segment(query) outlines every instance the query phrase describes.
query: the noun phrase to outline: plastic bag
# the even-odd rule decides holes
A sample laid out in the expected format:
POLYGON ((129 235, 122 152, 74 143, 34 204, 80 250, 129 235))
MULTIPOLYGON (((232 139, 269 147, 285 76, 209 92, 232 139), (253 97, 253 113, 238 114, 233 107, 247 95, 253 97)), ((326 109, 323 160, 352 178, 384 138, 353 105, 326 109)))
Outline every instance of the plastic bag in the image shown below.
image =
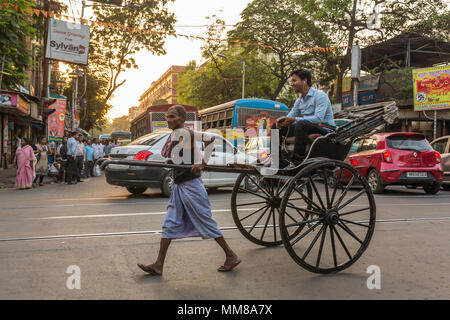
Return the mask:
POLYGON ((101 172, 100 167, 99 165, 95 165, 94 168, 93 173, 94 177, 95 175, 96 177, 101 176, 101 172))
POLYGON ((59 172, 59 170, 53 165, 55 164, 52 164, 49 169, 50 174, 58 174, 59 172))

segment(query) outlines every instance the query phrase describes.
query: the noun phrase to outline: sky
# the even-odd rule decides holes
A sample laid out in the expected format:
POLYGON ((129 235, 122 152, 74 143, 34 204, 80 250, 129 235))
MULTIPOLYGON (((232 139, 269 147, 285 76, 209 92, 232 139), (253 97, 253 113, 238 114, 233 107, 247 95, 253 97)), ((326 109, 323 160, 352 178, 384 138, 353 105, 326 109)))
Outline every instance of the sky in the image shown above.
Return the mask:
MULTIPOLYGON (((125 84, 116 90, 113 97, 109 102, 113 107, 109 112, 107 116, 111 119, 125 115, 128 115, 128 108, 139 105, 139 98, 150 86, 152 82, 156 80, 168 69, 173 65, 185 65, 192 60, 199 62, 203 61, 201 57, 200 48, 203 42, 199 40, 190 40, 183 38, 168 37, 164 46, 167 52, 165 56, 158 56, 145 51, 139 52, 134 56, 139 69, 131 69, 121 73, 118 82, 126 78, 125 84)), ((240 21, 240 14, 251 0, 177 0, 165 6, 172 12, 174 12, 177 20, 175 29, 177 33, 192 35, 204 35, 206 28, 202 27, 183 27, 187 25, 191 26, 205 25, 209 23, 204 17, 214 15, 214 14, 228 25, 232 25, 240 21)), ((63 0, 61 1, 69 5, 69 13, 79 17, 81 12, 81 0, 63 0)), ((90 14, 91 10, 86 10, 85 18, 94 18, 90 14)))

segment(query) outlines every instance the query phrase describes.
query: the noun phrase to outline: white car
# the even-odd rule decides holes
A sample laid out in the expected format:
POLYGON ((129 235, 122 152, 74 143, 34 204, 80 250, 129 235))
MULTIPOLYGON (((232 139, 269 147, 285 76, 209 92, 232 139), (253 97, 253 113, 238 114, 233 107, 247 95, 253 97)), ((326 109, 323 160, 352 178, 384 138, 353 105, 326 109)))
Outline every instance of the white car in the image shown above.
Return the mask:
MULTIPOLYGON (((174 181, 170 170, 165 168, 134 166, 118 164, 108 164, 105 169, 105 173, 106 179, 109 184, 126 187, 128 191, 134 194, 139 194, 144 192, 148 188, 160 188, 162 193, 166 196, 170 195, 174 181)), ((171 131, 167 130, 161 130, 143 136, 133 141, 126 146, 116 147, 111 150, 110 158, 113 160, 118 159, 129 159, 159 161, 164 162, 165 158, 161 155, 161 151, 171 131)), ((228 141, 218 134, 211 133, 215 140, 212 149, 211 155, 208 162, 209 165, 224 165, 228 163, 254 163, 257 159, 247 155, 235 147, 228 141)), ((202 174, 202 179, 206 188, 210 190, 214 190, 220 187, 230 187, 234 185, 239 173, 229 173, 204 171, 202 174)), ((203 155, 205 151, 204 143, 199 142, 199 146, 203 155)))

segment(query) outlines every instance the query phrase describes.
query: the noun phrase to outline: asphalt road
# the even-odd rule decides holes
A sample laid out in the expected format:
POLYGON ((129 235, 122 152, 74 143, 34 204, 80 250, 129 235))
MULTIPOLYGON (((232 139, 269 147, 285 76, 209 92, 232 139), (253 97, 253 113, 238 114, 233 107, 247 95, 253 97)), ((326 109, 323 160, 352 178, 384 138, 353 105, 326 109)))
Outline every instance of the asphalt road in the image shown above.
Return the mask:
POLYGON ((261 247, 244 238, 234 224, 230 209, 231 188, 210 193, 213 215, 230 245, 243 261, 232 273, 220 273, 215 270, 224 262, 223 253, 215 241, 195 238, 174 241, 169 249, 163 277, 146 276, 135 263, 152 263, 158 253, 161 226, 164 219, 167 200, 155 190, 148 190, 144 195, 132 196, 123 188, 108 185, 103 176, 89 179, 76 185, 54 184, 26 191, 8 189, 0 191, 0 299, 283 299, 450 299, 450 293, 450 192, 442 191, 436 195, 426 195, 421 189, 409 190, 403 187, 389 187, 384 195, 376 195, 377 219, 375 231, 369 246, 358 261, 340 273, 325 275, 312 273, 302 268, 293 261, 283 246, 261 247), (367 272, 368 266, 378 266, 380 271, 380 288, 368 289, 367 282, 372 273, 367 272), (74 273, 66 273, 71 265, 80 271, 80 289, 68 289, 67 282, 74 273))

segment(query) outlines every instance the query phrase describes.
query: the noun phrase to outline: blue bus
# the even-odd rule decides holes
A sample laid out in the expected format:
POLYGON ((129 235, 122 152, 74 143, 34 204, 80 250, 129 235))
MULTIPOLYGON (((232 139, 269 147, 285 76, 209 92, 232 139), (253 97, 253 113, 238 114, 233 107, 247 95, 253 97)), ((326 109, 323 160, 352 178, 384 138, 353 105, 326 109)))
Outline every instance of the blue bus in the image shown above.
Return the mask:
MULTIPOLYGON (((198 112, 203 131, 210 129, 214 129, 218 130, 225 136, 227 129, 238 129, 233 131, 233 142, 235 146, 244 144, 247 142, 243 133, 249 129, 253 129, 257 132, 261 129, 267 130, 266 132, 270 135, 270 129, 278 117, 286 116, 290 110, 284 103, 262 99, 250 98, 248 99, 239 99, 205 109, 203 109, 198 112)), ((228 136, 226 138, 230 140, 228 136)))

